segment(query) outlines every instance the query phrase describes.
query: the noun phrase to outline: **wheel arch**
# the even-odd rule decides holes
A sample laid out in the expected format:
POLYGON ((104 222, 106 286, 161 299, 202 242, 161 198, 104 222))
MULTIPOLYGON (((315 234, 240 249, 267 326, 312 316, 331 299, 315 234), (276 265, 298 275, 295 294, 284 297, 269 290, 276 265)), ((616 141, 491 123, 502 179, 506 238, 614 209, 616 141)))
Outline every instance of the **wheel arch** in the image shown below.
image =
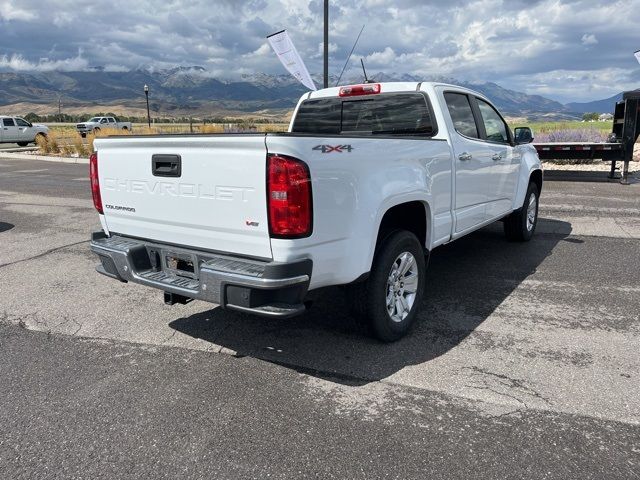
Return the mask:
POLYGON ((543 171, 541 163, 536 150, 530 143, 525 145, 520 145, 516 147, 522 156, 521 164, 516 193, 513 200, 512 209, 515 211, 522 207, 528 186, 531 181, 534 181, 538 187, 538 191, 541 192, 543 183, 543 171))
POLYGON ((423 247, 427 249, 430 244, 431 229, 433 224, 432 219, 431 208, 427 200, 421 199, 406 199, 388 205, 380 211, 376 225, 376 242, 374 247, 370 254, 368 265, 371 268, 374 256, 382 242, 392 233, 399 230, 406 230, 414 233, 423 247))

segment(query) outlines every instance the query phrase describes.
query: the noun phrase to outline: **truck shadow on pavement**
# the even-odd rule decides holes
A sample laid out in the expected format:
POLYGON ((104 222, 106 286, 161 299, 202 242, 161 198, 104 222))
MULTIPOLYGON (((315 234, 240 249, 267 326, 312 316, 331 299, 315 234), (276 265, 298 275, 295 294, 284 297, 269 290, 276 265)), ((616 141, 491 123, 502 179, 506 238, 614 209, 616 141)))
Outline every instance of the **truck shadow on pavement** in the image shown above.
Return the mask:
MULTIPOLYGON (((170 327, 185 334, 214 344, 214 352, 223 348, 242 356, 249 356, 281 365, 321 378, 348 385, 358 386, 386 378, 407 366, 428 362, 452 350, 471 335, 526 278, 535 273, 539 265, 551 254, 558 243, 565 240, 572 228, 568 222, 539 218, 540 232, 528 243, 510 243, 505 240, 501 224, 495 224, 435 250, 430 259, 424 303, 413 329, 407 337, 393 344, 383 344, 355 330, 344 295, 339 287, 325 289, 306 314, 292 319, 272 320, 237 313, 217 308, 171 322, 170 327)), ((478 331, 472 340, 482 349, 490 349, 494 340, 478 331)))
POLYGON ((9 223, 0 221, 0 233, 13 229, 16 226, 13 224, 9 223))

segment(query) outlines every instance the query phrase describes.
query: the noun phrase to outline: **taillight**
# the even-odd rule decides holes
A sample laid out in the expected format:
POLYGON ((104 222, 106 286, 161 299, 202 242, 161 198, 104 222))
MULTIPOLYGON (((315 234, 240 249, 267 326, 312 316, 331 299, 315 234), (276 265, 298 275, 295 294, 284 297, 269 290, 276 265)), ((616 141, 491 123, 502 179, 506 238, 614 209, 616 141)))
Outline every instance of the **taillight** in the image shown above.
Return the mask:
POLYGON ((91 188, 94 206, 99 213, 103 215, 103 210, 101 197, 100 190, 98 172, 98 157, 96 151, 90 155, 90 178, 91 188))
POLYGON ((381 84, 363 84, 361 85, 356 85, 341 87, 339 91, 339 96, 342 97, 355 96, 375 94, 379 94, 381 91, 381 84))
POLYGON ((267 175, 267 190, 270 233, 272 237, 287 238, 296 238, 310 236, 312 229, 312 194, 309 170, 304 162, 288 156, 270 154, 268 158, 267 175))

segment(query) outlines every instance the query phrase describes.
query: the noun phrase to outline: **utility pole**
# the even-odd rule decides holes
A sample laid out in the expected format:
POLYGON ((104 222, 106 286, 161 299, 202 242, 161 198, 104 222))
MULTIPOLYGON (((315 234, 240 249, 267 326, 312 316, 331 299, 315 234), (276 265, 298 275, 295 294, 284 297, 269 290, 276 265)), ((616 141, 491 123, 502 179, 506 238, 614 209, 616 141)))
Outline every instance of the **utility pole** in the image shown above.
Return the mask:
POLYGON ((329 0, 324 0, 324 88, 328 88, 329 84, 329 72, 328 64, 329 46, 329 0))
POLYGON ((62 122, 61 107, 61 95, 58 95, 58 121, 61 122, 62 122))

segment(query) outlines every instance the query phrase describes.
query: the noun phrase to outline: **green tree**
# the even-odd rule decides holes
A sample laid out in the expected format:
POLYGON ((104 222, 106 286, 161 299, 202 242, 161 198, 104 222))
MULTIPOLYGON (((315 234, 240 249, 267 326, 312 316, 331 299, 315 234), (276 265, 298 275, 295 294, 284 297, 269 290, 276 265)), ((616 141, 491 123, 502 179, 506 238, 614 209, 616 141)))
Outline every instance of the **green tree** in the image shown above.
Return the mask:
POLYGON ((587 113, 583 114, 582 119, 584 121, 597 121, 599 118, 600 114, 596 112, 589 112, 591 113, 587 113))
POLYGON ((41 120, 40 116, 32 112, 28 112, 24 117, 25 120, 32 123, 40 122, 41 120))

